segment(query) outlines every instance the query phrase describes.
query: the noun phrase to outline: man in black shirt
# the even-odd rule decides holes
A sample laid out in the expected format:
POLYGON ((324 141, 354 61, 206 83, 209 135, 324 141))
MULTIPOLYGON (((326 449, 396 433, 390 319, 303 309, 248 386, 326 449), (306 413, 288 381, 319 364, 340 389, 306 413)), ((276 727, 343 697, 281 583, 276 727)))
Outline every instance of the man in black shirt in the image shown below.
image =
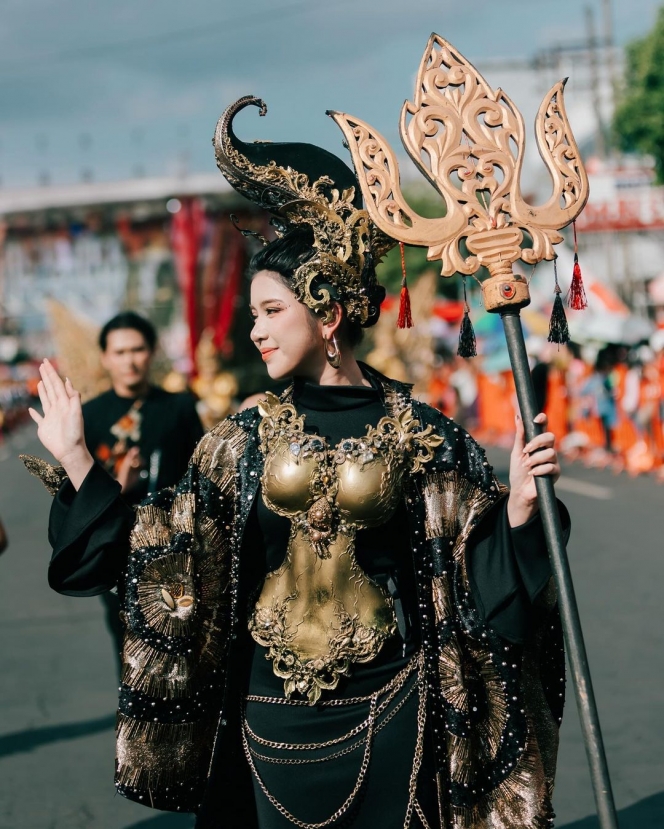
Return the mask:
MULTIPOLYGON (((110 376, 113 388, 84 404, 83 411, 86 445, 97 461, 120 482, 124 499, 132 505, 139 503, 150 492, 176 484, 185 471, 194 448, 204 433, 191 394, 173 394, 150 384, 149 373, 156 343, 156 333, 151 323, 133 312, 122 312, 105 324, 99 336, 102 363, 110 376)), ((119 615, 119 601, 114 593, 103 593, 101 598, 106 608, 107 622, 118 656, 122 647, 123 630, 119 615)))

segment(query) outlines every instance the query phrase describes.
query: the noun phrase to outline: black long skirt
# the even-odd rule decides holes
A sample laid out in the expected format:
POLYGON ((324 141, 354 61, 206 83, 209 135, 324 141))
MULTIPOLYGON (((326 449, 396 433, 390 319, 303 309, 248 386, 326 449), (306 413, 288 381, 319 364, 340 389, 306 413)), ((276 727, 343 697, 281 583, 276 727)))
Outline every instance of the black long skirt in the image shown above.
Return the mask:
MULTIPOLYGON (((263 667, 254 663, 251 693, 245 706, 244 748, 247 761, 252 768, 252 778, 259 829, 290 829, 294 826, 319 825, 357 829, 424 829, 437 826, 437 799, 430 761, 428 730, 424 721, 425 686, 415 667, 389 702, 386 695, 377 694, 374 705, 380 707, 372 728, 358 730, 369 717, 371 701, 341 705, 291 705, 257 701, 253 697, 267 685, 275 686, 263 667), (264 743, 295 745, 329 743, 322 748, 286 749, 264 743), (358 732, 344 741, 340 739, 354 730, 358 732)), ((406 667, 412 657, 386 659, 373 666, 363 666, 359 676, 343 686, 341 699, 370 696, 386 686, 406 667)), ((266 694, 283 700, 283 690, 280 695, 266 694)))

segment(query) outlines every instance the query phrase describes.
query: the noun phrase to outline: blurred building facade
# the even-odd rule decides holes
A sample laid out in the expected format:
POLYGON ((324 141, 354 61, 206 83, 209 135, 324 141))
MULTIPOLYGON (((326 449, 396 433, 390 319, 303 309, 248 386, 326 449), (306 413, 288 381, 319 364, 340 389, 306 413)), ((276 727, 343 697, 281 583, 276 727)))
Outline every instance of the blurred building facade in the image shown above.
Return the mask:
POLYGON ((35 357, 53 355, 55 348, 52 327, 63 322, 53 320, 54 302, 67 308, 74 320, 96 327, 122 309, 130 308, 150 318, 159 329, 162 347, 170 363, 185 374, 191 374, 196 347, 204 332, 228 361, 233 359, 232 329, 237 307, 243 303, 242 277, 248 253, 246 239, 234 228, 228 215, 237 213, 243 226, 265 222, 228 185, 219 173, 170 178, 140 178, 128 181, 0 190, 0 346, 4 346, 4 360, 11 360, 16 349, 35 357))

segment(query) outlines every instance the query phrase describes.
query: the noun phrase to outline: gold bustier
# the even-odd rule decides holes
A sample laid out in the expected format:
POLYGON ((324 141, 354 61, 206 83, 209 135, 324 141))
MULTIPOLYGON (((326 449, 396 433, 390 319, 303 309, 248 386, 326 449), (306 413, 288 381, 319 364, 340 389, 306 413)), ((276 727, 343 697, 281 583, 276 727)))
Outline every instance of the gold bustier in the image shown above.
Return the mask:
POLYGON ((384 417, 362 437, 345 439, 332 449, 323 438, 305 433, 304 416, 298 416, 294 406, 268 393, 266 401, 258 406, 263 419, 258 430, 265 461, 261 482, 263 498, 268 508, 292 521, 286 559, 278 569, 268 574, 248 625, 254 639, 268 650, 266 657, 272 661, 274 673, 285 680, 284 687, 287 698, 297 691, 314 705, 324 689, 335 689, 341 676, 349 674, 352 663, 371 661, 397 629, 392 597, 363 572, 354 553, 356 530, 378 526, 389 520, 401 499, 404 474, 419 470, 443 440, 428 427, 422 431, 409 406, 394 417, 384 417))

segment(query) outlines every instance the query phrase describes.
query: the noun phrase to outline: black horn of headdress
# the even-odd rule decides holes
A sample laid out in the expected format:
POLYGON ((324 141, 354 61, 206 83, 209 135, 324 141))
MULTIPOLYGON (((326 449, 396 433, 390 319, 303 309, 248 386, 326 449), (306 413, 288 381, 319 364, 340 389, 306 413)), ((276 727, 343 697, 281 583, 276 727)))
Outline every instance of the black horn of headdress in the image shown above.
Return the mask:
POLYGON ((228 107, 218 121, 213 142, 218 168, 238 192, 275 216, 279 236, 297 227, 308 225, 313 233, 313 256, 295 272, 294 285, 298 298, 313 310, 324 315, 329 312, 332 298, 337 299, 344 305, 349 318, 367 326, 375 322, 384 292, 377 283, 374 268, 376 263, 395 243, 372 224, 366 211, 362 209, 361 192, 354 172, 339 158, 322 148, 304 143, 243 142, 233 133, 232 122, 237 113, 248 106, 258 107, 262 116, 268 110, 262 99, 246 95, 228 107))

